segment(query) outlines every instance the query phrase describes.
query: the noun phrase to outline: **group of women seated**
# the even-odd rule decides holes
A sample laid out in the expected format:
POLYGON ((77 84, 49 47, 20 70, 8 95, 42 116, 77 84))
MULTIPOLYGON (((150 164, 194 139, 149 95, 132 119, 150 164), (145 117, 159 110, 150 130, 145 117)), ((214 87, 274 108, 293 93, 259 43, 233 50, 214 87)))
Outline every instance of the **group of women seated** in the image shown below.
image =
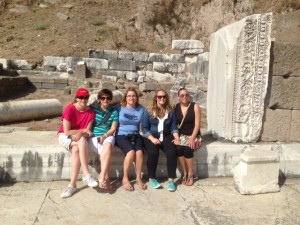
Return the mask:
POLYGON ((61 195, 62 198, 71 197, 76 191, 76 182, 81 168, 83 174, 82 181, 91 187, 98 187, 108 191, 112 190, 110 179, 110 161, 114 145, 118 146, 124 154, 122 186, 128 191, 135 191, 130 178, 130 170, 134 164, 136 178, 134 183, 142 190, 147 189, 147 185, 142 179, 144 149, 147 153, 147 168, 149 181, 148 185, 155 189, 162 187, 157 179, 156 174, 160 150, 164 152, 167 160, 167 172, 168 178, 167 187, 168 191, 176 191, 175 183, 177 164, 179 162, 182 175, 180 179, 181 183, 188 186, 192 186, 194 181, 194 151, 201 146, 200 125, 200 107, 190 100, 188 89, 182 88, 178 91, 178 103, 173 107, 170 103, 169 94, 164 90, 157 90, 148 109, 140 104, 137 91, 132 88, 127 89, 120 104, 111 105, 113 94, 111 90, 103 89, 98 93, 97 99, 93 104, 87 105, 90 95, 87 89, 81 88, 76 91, 75 101, 66 107, 62 115, 62 123, 58 132, 58 138, 59 144, 71 152, 71 172, 70 183, 61 195), (99 155, 101 166, 98 181, 91 176, 88 166, 88 160, 89 150, 94 151, 99 155))

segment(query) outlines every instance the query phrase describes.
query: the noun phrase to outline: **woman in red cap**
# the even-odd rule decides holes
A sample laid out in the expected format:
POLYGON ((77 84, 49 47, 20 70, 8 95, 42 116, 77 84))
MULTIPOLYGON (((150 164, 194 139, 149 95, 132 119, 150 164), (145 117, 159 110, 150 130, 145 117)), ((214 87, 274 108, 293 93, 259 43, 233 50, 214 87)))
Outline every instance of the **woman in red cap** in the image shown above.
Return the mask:
POLYGON ((89 97, 89 92, 83 88, 79 88, 76 93, 76 96, 74 102, 68 105, 65 109, 62 115, 62 124, 59 129, 58 134, 58 140, 60 145, 64 147, 72 153, 71 166, 71 178, 70 183, 65 190, 61 195, 62 198, 66 198, 72 196, 76 190, 76 181, 81 167, 82 168, 83 176, 82 181, 91 187, 96 187, 98 184, 96 180, 90 175, 88 167, 88 145, 87 138, 92 137, 92 126, 95 115, 94 111, 87 105, 89 97))

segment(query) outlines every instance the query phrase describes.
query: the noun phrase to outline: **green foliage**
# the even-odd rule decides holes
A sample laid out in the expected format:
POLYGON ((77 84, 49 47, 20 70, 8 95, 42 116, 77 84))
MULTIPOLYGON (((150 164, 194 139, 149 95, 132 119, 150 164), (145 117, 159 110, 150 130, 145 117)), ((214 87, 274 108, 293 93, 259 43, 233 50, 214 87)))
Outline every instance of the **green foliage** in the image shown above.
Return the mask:
POLYGON ((97 36, 93 39, 97 42, 102 42, 106 39, 102 36, 97 36))
POLYGON ((16 27, 13 25, 9 25, 8 24, 7 29, 12 30, 16 27))
POLYGON ((44 24, 37 24, 35 27, 36 30, 46 30, 48 26, 44 24))
POLYGON ((96 21, 92 21, 91 24, 95 26, 102 26, 106 24, 104 21, 98 20, 94 20, 96 21))
POLYGON ((160 42, 156 42, 156 44, 157 48, 162 49, 164 49, 166 47, 164 43, 160 42))

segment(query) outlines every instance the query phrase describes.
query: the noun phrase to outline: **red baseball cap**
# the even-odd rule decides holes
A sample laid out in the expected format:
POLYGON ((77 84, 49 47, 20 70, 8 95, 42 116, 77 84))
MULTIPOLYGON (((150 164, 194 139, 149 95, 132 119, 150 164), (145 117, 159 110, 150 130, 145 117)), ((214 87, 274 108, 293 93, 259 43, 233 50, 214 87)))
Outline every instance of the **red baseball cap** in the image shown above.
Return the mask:
POLYGON ((76 93, 76 97, 89 97, 89 93, 87 89, 83 88, 79 88, 76 93))

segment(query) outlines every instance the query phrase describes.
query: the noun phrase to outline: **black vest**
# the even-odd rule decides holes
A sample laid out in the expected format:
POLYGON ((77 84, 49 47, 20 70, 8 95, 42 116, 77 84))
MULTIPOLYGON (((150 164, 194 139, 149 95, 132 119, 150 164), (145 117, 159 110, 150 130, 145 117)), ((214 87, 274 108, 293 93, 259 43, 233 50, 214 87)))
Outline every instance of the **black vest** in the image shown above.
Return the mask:
MULTIPOLYGON (((187 111, 187 113, 181 127, 179 129, 179 133, 182 134, 187 135, 191 135, 193 132, 195 125, 195 119, 194 102, 191 102, 191 103, 187 111)), ((180 105, 180 103, 178 103, 175 108, 176 122, 178 126, 180 125, 182 120, 183 116, 180 105)), ((199 133, 200 135, 200 130, 199 133)))

